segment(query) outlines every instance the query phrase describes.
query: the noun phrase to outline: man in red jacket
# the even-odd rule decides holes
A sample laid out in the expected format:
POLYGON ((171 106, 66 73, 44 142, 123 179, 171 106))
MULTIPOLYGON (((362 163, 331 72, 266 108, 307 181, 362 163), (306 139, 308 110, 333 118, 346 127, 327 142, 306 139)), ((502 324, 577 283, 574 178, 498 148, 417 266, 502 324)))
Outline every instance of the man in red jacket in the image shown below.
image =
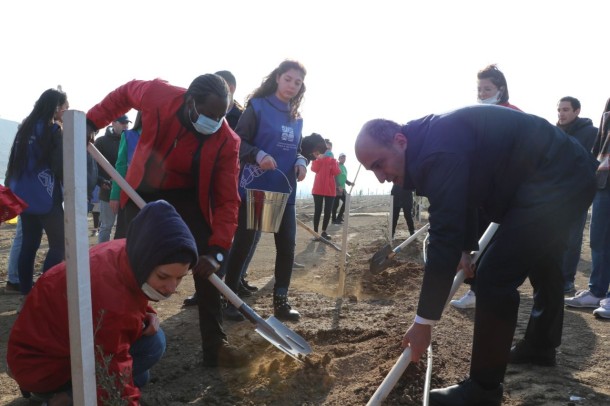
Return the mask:
MULTIPOLYGON (((94 128, 101 128, 116 117, 135 109, 141 113, 142 131, 125 178, 145 201, 164 199, 174 206, 194 235, 201 256, 193 274, 198 301, 199 321, 202 339, 203 361, 205 366, 241 366, 248 358, 228 344, 226 335, 223 331, 220 294, 208 279, 209 275, 218 270, 228 252, 237 226, 237 217, 240 200, 237 188, 240 138, 232 131, 224 118, 228 107, 229 88, 224 79, 214 74, 205 74, 196 78, 187 89, 173 86, 161 80, 144 81, 134 80, 114 90, 87 113, 88 125, 94 128)), ((138 212, 138 208, 122 192, 120 205, 125 208, 126 223, 138 212)))
MULTIPOLYGON (((126 239, 115 240, 97 245, 90 250, 91 294, 96 362, 100 365, 107 364, 104 374, 115 379, 115 391, 98 384, 98 402, 118 397, 127 401, 129 405, 139 405, 140 389, 149 379, 149 370, 161 357, 165 350, 165 336, 159 325, 159 318, 147 302, 163 300, 172 295, 187 272, 197 263, 198 255, 194 238, 184 222, 172 206, 162 200, 147 204, 130 224, 126 239)), ((9 374, 16 380, 23 392, 50 404, 71 404, 71 372, 66 273, 66 265, 63 261, 40 277, 26 299, 23 307, 10 333, 7 355, 9 374)))

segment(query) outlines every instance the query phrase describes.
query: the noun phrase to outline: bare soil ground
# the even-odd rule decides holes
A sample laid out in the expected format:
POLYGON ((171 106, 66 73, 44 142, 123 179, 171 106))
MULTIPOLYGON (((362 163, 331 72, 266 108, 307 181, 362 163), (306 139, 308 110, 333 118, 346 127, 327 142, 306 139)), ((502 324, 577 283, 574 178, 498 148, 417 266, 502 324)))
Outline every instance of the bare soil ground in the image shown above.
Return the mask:
MULTIPOLYGON (((351 256, 348 261, 345 294, 338 299, 337 290, 341 254, 324 244, 312 241, 312 236, 300 227, 297 232, 296 261, 307 265, 293 273, 290 295, 291 304, 303 314, 301 321, 287 325, 307 340, 315 352, 301 364, 272 346, 255 332, 249 322, 224 322, 230 341, 251 353, 254 358, 250 366, 240 369, 207 369, 202 366, 197 309, 181 307, 183 299, 194 291, 192 279, 186 278, 177 294, 167 301, 156 305, 168 340, 167 354, 152 371, 153 379, 143 390, 143 404, 156 405, 365 405, 401 354, 400 341, 415 315, 422 272, 421 240, 396 256, 394 266, 376 276, 369 273, 369 258, 387 242, 389 196, 363 196, 352 199, 352 214, 349 220, 348 249, 351 256)), ((504 405, 610 405, 608 343, 609 321, 595 319, 589 310, 567 310, 565 314, 563 342, 559 350, 557 367, 509 366, 505 384, 504 405)), ((433 332, 433 358, 432 388, 454 384, 467 375, 472 341, 473 310, 459 311, 449 307, 433 332)), ((249 281, 262 289, 246 302, 264 318, 272 314, 272 292, 275 249, 271 235, 264 234, 249 271, 249 281)), ((27 401, 21 398, 16 383, 6 375, 6 344, 10 328, 16 317, 19 295, 0 293, 0 405, 27 406, 27 401)), ((422 403, 426 362, 410 365, 385 402, 389 405, 417 405, 422 403)), ((6 268, 14 226, 3 224, 0 228, 0 281, 6 280, 6 268)), ((521 288, 521 305, 516 338, 522 338, 532 302, 530 285, 527 281, 521 288)), ((586 288, 590 267, 590 255, 586 238, 576 285, 586 288)), ((298 203, 297 216, 310 226, 313 212, 312 201, 303 200, 298 203)), ((397 240, 402 241, 409 236, 402 217, 398 225, 397 240)), ((330 225, 328 231, 340 245, 342 226, 330 225)), ((39 263, 45 250, 40 248, 39 263)), ((464 286, 456 295, 466 292, 464 286)))

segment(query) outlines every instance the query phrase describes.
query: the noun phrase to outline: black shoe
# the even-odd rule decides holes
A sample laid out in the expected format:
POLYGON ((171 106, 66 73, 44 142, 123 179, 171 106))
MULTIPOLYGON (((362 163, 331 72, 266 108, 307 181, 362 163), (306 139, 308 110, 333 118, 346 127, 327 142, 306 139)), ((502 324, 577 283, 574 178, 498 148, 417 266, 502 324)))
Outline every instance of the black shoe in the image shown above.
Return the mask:
POLYGON ((12 283, 8 281, 6 283, 5 289, 5 293, 13 293, 17 294, 20 293, 20 287, 19 283, 12 283))
POLYGON ((235 306, 229 303, 225 309, 223 309, 223 315, 224 319, 233 321, 237 321, 237 322, 246 320, 245 319, 245 318, 239 311, 235 306))
POLYGON ((445 388, 432 390, 429 394, 430 406, 497 406, 501 405, 503 392, 503 387, 500 383, 497 388, 489 390, 485 389, 472 379, 468 379, 458 384, 445 388))
POLYGON ((197 295, 196 293, 186 298, 183 302, 183 306, 197 306, 198 304, 197 295))
POLYGON ((259 290, 258 287, 254 286, 249 284, 248 281, 242 278, 241 281, 241 285, 246 289, 252 292, 255 292, 259 290))
POLYGON ((237 294, 240 298, 244 299, 243 298, 251 297, 253 295, 252 291, 249 290, 244 286, 240 283, 238 289, 237 294))
POLYGON ((203 367, 215 367, 236 368, 244 366, 248 364, 250 360, 249 355, 225 341, 222 341, 221 344, 213 349, 204 350, 203 355, 203 367))
POLYGON ((321 233, 321 237, 329 241, 332 240, 331 236, 329 235, 324 231, 321 233))
POLYGON ((300 319, 300 315, 298 311, 292 309, 292 307, 288 304, 287 295, 274 295, 274 316, 280 320, 287 321, 297 321, 300 319))
POLYGON ((521 338, 511 349, 509 359, 509 364, 527 364, 529 363, 541 366, 556 366, 556 352, 554 348, 533 348, 528 342, 521 338))

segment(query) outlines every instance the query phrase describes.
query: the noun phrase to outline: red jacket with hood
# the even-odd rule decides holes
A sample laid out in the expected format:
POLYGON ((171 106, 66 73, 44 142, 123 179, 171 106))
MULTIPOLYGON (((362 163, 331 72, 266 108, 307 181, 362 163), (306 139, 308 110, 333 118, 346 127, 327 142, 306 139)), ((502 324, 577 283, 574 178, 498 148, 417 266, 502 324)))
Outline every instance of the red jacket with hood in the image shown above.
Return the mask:
POLYGON ((320 155, 317 159, 312 162, 311 167, 312 171, 316 173, 312 190, 312 194, 326 196, 336 196, 336 187, 335 176, 341 173, 338 163, 333 157, 322 155, 320 155))
MULTIPOLYGON (((11 373, 22 389, 32 392, 51 392, 71 380, 70 342, 69 335, 66 270, 64 261, 43 274, 27 297, 23 308, 11 330, 8 345, 7 360, 11 373)), ((147 297, 138 285, 131 269, 125 249, 125 238, 94 246, 90 251, 92 309, 96 363, 101 360, 97 347, 101 346, 105 355, 112 355, 108 370, 118 376, 123 370, 131 371, 132 361, 129 351, 131 344, 140 338, 147 312, 155 312, 149 306, 147 297)), ((122 396, 129 400, 129 405, 137 405, 141 393, 128 373, 122 396)), ((98 388, 98 400, 104 392, 98 388)))
MULTIPOLYGON (((184 127, 179 118, 184 100, 186 89, 173 86, 158 79, 150 81, 133 80, 121 86, 109 94, 87 113, 87 117, 97 128, 101 128, 133 108, 141 112, 142 132, 127 173, 126 180, 136 190, 146 181, 149 187, 156 189, 186 189, 197 188, 200 208, 212 231, 208 246, 218 246, 228 251, 237 226, 237 215, 240 202, 237 186, 239 170, 239 162, 238 158, 240 139, 231 129, 225 120, 217 132, 207 137, 201 148, 197 179, 181 176, 179 172, 173 171, 166 160, 171 151, 180 142, 192 147, 193 151, 200 145, 195 133, 184 127)), ((120 198, 123 207, 128 198, 123 191, 120 198)))

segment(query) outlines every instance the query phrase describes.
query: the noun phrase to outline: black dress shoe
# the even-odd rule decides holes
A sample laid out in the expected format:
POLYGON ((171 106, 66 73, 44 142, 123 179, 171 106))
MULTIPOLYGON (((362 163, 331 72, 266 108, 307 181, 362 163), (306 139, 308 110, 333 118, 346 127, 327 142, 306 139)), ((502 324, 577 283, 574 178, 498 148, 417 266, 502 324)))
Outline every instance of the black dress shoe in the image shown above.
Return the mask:
POLYGON ((533 364, 541 366, 556 366, 556 352, 554 348, 538 348, 532 347, 526 340, 522 339, 517 342, 517 344, 511 348, 509 359, 509 364, 533 364))
POLYGON ((241 285, 248 290, 252 292, 255 292, 259 290, 258 287, 254 286, 249 284, 247 280, 243 279, 241 279, 241 285))
POLYGON ((244 366, 248 364, 250 360, 249 355, 236 347, 232 346, 227 341, 222 341, 220 345, 211 349, 204 350, 203 355, 203 367, 217 367, 236 368, 244 366))
POLYGON ((430 391, 429 398, 431 406, 500 406, 502 401, 503 389, 502 384, 499 384, 497 388, 489 390, 485 389, 472 379, 468 379, 456 385, 441 389, 437 389, 430 391))
POLYGON ((183 306, 197 306, 198 304, 197 295, 196 293, 191 296, 187 297, 183 302, 183 306))
POLYGON ((224 319, 234 321, 243 321, 246 319, 245 318, 235 306, 229 303, 225 309, 223 309, 223 315, 224 319))
POLYGON ((238 296, 243 299, 244 298, 250 297, 253 295, 252 291, 249 290, 244 286, 240 283, 237 293, 238 296))

